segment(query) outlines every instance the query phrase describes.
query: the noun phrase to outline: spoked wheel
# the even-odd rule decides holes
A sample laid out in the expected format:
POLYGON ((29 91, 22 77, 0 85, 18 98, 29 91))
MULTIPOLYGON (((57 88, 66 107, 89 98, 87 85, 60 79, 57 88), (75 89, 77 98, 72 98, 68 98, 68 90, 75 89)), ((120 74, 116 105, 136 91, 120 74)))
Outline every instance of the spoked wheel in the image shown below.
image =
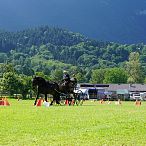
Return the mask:
POLYGON ((72 99, 73 99, 71 95, 69 94, 65 94, 63 92, 60 96, 61 102, 60 100, 61 105, 72 105, 72 99))
POLYGON ((75 101, 76 105, 82 105, 84 100, 84 95, 82 91, 81 90, 77 90, 75 94, 75 101))
POLYGON ((60 96, 61 102, 60 100, 61 105, 65 105, 66 103, 67 94, 62 93, 60 96))

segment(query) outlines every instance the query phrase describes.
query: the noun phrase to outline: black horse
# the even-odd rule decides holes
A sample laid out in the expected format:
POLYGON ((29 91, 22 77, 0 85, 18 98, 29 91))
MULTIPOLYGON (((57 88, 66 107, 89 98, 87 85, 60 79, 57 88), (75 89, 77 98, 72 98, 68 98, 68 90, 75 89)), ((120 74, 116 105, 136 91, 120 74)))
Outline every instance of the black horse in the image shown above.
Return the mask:
POLYGON ((60 104, 60 95, 63 94, 74 94, 74 89, 76 85, 76 80, 72 81, 74 80, 70 80, 67 84, 64 85, 63 83, 59 83, 59 84, 55 82, 50 82, 45 80, 44 78, 40 77, 35 77, 32 79, 32 83, 33 89, 37 89, 37 94, 36 99, 34 105, 36 105, 37 99, 38 99, 40 94, 44 94, 45 96, 45 100, 47 103, 47 94, 51 94, 53 96, 53 100, 50 105, 52 105, 55 100, 57 104, 60 104))

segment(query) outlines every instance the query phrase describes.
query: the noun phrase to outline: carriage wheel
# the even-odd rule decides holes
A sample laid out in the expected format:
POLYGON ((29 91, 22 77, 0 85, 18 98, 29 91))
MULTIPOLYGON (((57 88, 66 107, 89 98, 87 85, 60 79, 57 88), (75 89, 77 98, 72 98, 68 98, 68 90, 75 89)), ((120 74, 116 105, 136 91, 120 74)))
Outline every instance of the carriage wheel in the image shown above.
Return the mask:
POLYGON ((67 99, 68 100, 68 104, 69 106, 74 105, 74 98, 73 94, 68 94, 67 99))
POLYGON ((61 105, 72 105, 72 98, 69 97, 71 97, 70 94, 61 94, 60 96, 61 102, 60 100, 61 105))
POLYGON ((66 103, 66 101, 67 95, 63 93, 60 95, 60 101, 61 105, 65 105, 66 103))
POLYGON ((85 97, 84 96, 83 92, 80 90, 78 90, 76 94, 76 99, 75 99, 77 107, 78 105, 82 105, 85 97))

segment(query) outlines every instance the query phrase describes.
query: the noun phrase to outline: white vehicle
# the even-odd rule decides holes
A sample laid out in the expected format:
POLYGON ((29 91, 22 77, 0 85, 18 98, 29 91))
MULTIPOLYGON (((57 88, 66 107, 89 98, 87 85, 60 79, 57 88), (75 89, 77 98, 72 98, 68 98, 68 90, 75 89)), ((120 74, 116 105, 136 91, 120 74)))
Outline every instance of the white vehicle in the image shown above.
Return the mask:
POLYGON ((88 100, 89 98, 89 96, 88 89, 78 89, 73 91, 78 94, 79 94, 81 99, 85 99, 88 100))
POLYGON ((146 100, 146 93, 145 92, 143 93, 130 93, 130 99, 133 100, 146 100))
POLYGON ((142 100, 146 100, 146 92, 142 93, 140 93, 141 99, 142 100))
POLYGON ((140 93, 130 93, 130 100, 139 100, 141 98, 140 93))
POLYGON ((80 88, 78 89, 73 92, 78 93, 79 93, 81 98, 84 99, 88 100, 91 99, 97 99, 98 98, 97 93, 98 95, 98 89, 94 88, 80 88))

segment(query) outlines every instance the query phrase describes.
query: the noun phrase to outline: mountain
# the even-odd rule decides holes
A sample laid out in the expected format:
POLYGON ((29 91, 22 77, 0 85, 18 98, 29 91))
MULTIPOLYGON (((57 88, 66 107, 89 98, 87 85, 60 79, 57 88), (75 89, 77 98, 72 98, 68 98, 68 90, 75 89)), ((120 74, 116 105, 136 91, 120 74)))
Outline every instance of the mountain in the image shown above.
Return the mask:
POLYGON ((26 28, 30 28, 35 26, 46 25, 64 28, 68 29, 72 31, 81 33, 91 38, 98 40, 109 41, 121 43, 130 43, 128 44, 137 43, 142 43, 140 42, 146 43, 146 37, 145 39, 146 33, 146 1, 144 0, 136 1, 138 0, 77 0, 42 0, 44 1, 36 0, 15 0, 11 1, 7 0, 1 0, 0 11, 0 28, 5 30, 12 31, 21 30, 26 28))
POLYGON ((92 70, 98 69, 102 69, 118 67, 124 68, 131 52, 136 52, 140 54, 139 59, 142 66, 143 72, 146 76, 146 47, 143 43, 139 44, 135 44, 129 45, 125 44, 121 44, 110 42, 104 42, 90 39, 78 33, 76 33, 60 28, 44 26, 36 27, 16 32, 0 31, 0 76, 1 78, 6 64, 14 67, 15 71, 19 74, 28 75, 30 76, 36 74, 42 75, 55 76, 53 74, 57 73, 63 70, 68 70, 71 74, 75 73, 79 73, 80 80, 85 82, 89 82, 91 75, 92 70))
POLYGON ((78 33, 75 33, 68 30, 54 27, 43 26, 37 27, 16 32, 10 32, 0 31, 0 51, 1 59, 0 63, 9 62, 13 62, 15 59, 17 66, 19 63, 17 62, 23 62, 25 65, 24 61, 27 58, 31 59, 34 58, 37 60, 38 64, 43 61, 44 62, 50 60, 52 60, 74 65, 81 66, 88 66, 92 67, 101 68, 119 66, 124 62, 128 60, 128 55, 129 57, 130 52, 139 52, 142 56, 143 54, 141 62, 145 63, 146 57, 146 45, 142 44, 124 45, 116 43, 99 41, 88 38, 78 33))

